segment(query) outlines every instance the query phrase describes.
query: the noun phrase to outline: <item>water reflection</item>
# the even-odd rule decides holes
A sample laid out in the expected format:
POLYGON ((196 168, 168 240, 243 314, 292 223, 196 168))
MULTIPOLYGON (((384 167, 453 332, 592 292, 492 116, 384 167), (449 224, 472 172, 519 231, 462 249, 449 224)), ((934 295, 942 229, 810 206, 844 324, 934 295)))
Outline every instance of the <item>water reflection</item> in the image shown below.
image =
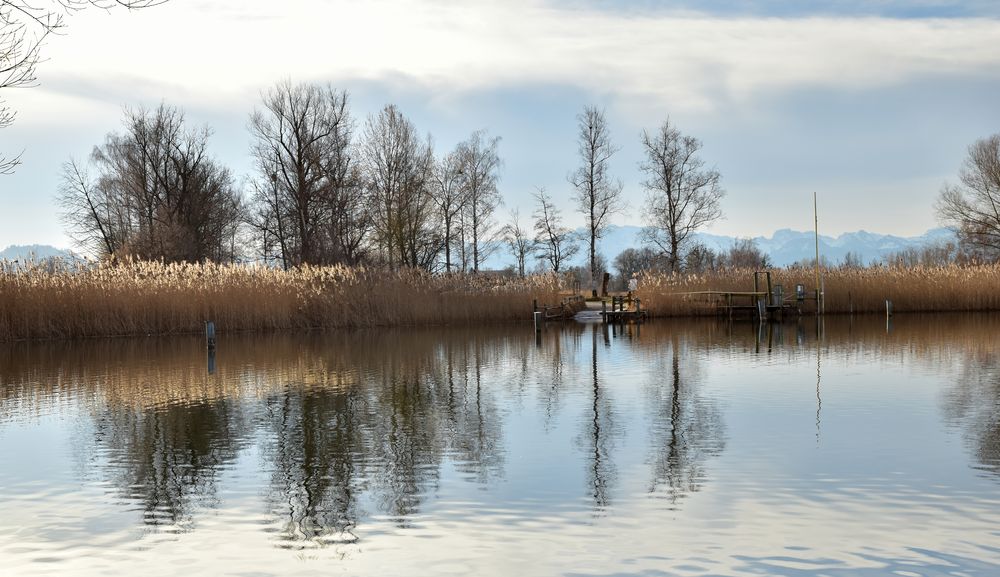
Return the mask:
MULTIPOLYGON (((610 495, 616 474, 613 458, 616 437, 618 433, 615 423, 616 419, 613 412, 613 404, 607 388, 603 383, 598 358, 598 325, 591 325, 590 385, 591 399, 589 413, 584 421, 587 429, 582 436, 583 444, 589 460, 587 472, 589 491, 595 510, 599 512, 605 509, 611 502, 610 495)), ((602 325, 607 340, 607 325, 602 325)), ((610 347, 610 342, 606 340, 606 346, 610 347)))
POLYGON ((143 409, 132 405, 103 410, 95 415, 94 450, 102 454, 106 474, 122 496, 139 504, 144 524, 149 525, 167 525, 190 528, 193 503, 204 506, 213 501, 219 472, 228 463, 234 461, 243 443, 247 425, 237 403, 226 400, 179 405, 168 405, 143 409))
POLYGON ((713 400, 705 398, 699 390, 698 384, 701 364, 695 351, 690 351, 675 333, 669 340, 669 356, 659 354, 653 375, 659 375, 647 389, 647 405, 653 411, 652 442, 650 453, 651 471, 650 493, 667 500, 671 507, 676 508, 684 496, 698 491, 706 479, 704 464, 708 459, 721 453, 725 447, 725 429, 721 413, 713 400))
POLYGON ((987 342, 969 351, 962 370, 953 387, 946 395, 944 406, 947 418, 964 429, 964 436, 977 460, 976 467, 1000 480, 1000 350, 994 347, 996 343, 987 342))
MULTIPOLYGON (((468 547, 471 569, 492 567, 502 542, 542 555, 585 542, 593 572, 628 573, 633 562, 658 572, 649 527, 693 551, 682 567, 711 567, 718 574, 884 574, 920 564, 930 572, 953 562, 963 570, 996 566, 978 559, 964 525, 990 522, 1000 466, 1000 321, 990 317, 896 317, 890 333, 881 319, 830 318, 818 326, 811 318, 779 325, 707 321, 655 322, 642 326, 551 326, 536 338, 529 327, 371 331, 299 335, 241 336, 222 339, 210 370, 201 338, 23 344, 0 348, 0 484, 17 503, 38 503, 38 484, 97 487, 106 493, 93 505, 100 517, 129 514, 128 526, 152 534, 262 538, 268 551, 297 556, 348 550, 354 560, 395 549, 403 535, 438 539, 438 556, 468 547), (19 472, 11 455, 24 432, 69 435, 84 470, 71 481, 19 472), (912 542, 870 551, 851 542, 830 554, 830 544, 854 536, 856 517, 907 520, 911 512, 949 536, 954 551, 907 533, 912 542), (788 548, 749 540, 738 529, 749 524, 765 535, 787 531, 788 548), (934 478, 932 462, 952 462, 995 492, 984 496, 957 468, 934 478), (943 422, 965 443, 953 456, 932 425, 943 422), (925 504, 947 502, 952 519, 925 504), (933 391, 929 404, 910 380, 933 391), (938 495, 953 477, 962 489, 938 495), (793 544, 811 529, 816 541, 793 544)), ((16 555, 18 541, 0 520, 0 555, 16 555)), ((40 533, 53 534, 51 521, 39 515, 40 533)), ((412 555, 431 555, 407 541, 412 555)))

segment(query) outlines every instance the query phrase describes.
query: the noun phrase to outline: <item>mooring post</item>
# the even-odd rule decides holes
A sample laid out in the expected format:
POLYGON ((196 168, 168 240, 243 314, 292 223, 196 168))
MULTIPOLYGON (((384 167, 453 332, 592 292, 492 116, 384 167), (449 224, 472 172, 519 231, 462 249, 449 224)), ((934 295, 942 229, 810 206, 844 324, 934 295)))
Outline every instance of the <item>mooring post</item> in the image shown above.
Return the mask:
POLYGON ((607 323, 607 302, 604 300, 602 300, 602 320, 607 323))
POLYGON ((535 332, 540 333, 542 329, 542 326, 544 322, 543 315, 544 313, 536 310, 533 314, 535 332))
POLYGON ((214 350, 216 347, 215 326, 213 321, 206 321, 205 325, 206 329, 206 342, 208 350, 214 350))
POLYGON ((886 317, 889 318, 893 316, 893 305, 892 301, 887 299, 885 302, 886 304, 886 317))

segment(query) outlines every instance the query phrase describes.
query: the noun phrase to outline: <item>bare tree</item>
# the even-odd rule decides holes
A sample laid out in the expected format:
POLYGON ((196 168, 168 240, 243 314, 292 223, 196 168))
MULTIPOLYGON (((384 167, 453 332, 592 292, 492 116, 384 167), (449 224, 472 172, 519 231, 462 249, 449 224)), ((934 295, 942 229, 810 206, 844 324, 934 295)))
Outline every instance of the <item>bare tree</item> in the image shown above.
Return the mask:
MULTIPOLYGON (((117 6, 134 9, 162 4, 168 0, 41 0, 29 2, 25 0, 0 0, 0 89, 33 86, 36 80, 36 66, 40 60, 41 46, 47 35, 61 33, 66 29, 65 15, 90 7, 109 9, 117 6)), ((0 129, 10 126, 15 118, 15 113, 0 97, 0 129)), ((0 174, 10 174, 19 163, 19 156, 11 158, 0 156, 0 174)))
POLYGON ((441 238, 434 225, 434 200, 432 194, 433 155, 429 138, 422 142, 413 124, 393 105, 388 105, 376 115, 370 116, 366 122, 361 151, 369 197, 371 203, 375 238, 385 261, 390 267, 402 266, 432 269, 442 246, 441 238))
POLYGON ((71 234, 80 245, 101 256, 131 256, 172 261, 231 260, 235 258, 235 245, 243 210, 242 200, 230 172, 208 156, 207 143, 211 133, 208 128, 189 130, 185 128, 183 115, 177 109, 161 106, 153 112, 141 109, 126 111, 125 133, 110 133, 104 144, 94 149, 90 159, 97 172, 97 179, 91 179, 86 167, 72 161, 65 165, 59 200, 63 208, 63 218, 71 234))
POLYGON ((586 107, 578 117, 578 151, 582 162, 579 168, 570 174, 569 179, 575 190, 575 196, 579 209, 585 216, 589 238, 589 261, 592 293, 596 297, 597 275, 604 271, 597 270, 597 259, 596 242, 602 236, 611 215, 623 209, 622 198, 623 185, 620 181, 612 178, 609 173, 609 163, 612 156, 618 149, 611 143, 610 134, 604 112, 595 107, 586 107))
POLYGON ((623 283, 627 285, 628 280, 639 273, 648 271, 661 270, 663 267, 663 258, 658 252, 648 247, 641 248, 627 248, 614 258, 613 265, 618 272, 623 283))
POLYGON ((727 252, 719 255, 719 265, 733 269, 754 269, 759 270, 771 267, 770 258, 764 251, 760 249, 755 241, 751 238, 737 238, 727 252))
POLYGON ((516 209, 511 212, 509 223, 504 226, 501 231, 505 242, 508 246, 517 263, 518 273, 520 277, 525 277, 525 264, 528 257, 534 250, 536 245, 535 240, 529 236, 529 232, 521 227, 519 212, 516 209))
POLYGON ((957 232, 961 244, 971 248, 982 249, 995 255, 1000 253, 1000 133, 978 140, 969 147, 967 156, 959 173, 960 185, 945 185, 941 192, 936 206, 939 219, 957 232))
POLYGON ((252 150, 259 178, 254 182, 254 207, 250 223, 258 232, 266 256, 269 248, 280 248, 280 260, 285 267, 305 264, 352 263, 359 259, 359 251, 368 223, 368 215, 361 194, 360 174, 351 146, 353 123, 349 111, 347 94, 331 87, 305 84, 293 85, 286 80, 263 94, 263 107, 252 112, 249 127, 254 138, 252 150))
MULTIPOLYGON (((702 273, 715 271, 724 264, 724 255, 717 254, 715 250, 696 240, 686 251, 684 258, 684 270, 689 273, 702 273)), ((664 253, 658 250, 657 252, 662 258, 664 253)))
POLYGON ((642 141, 646 157, 639 167, 648 175, 643 184, 647 191, 647 226, 643 232, 644 239, 661 250, 668 258, 670 271, 679 270, 684 250, 693 233, 721 217, 720 202, 725 193, 720 184, 721 176, 717 170, 705 168, 704 161, 696 155, 703 145, 696 138, 682 135, 667 119, 653 135, 643 130, 642 141))
POLYGON ((461 241, 460 228, 461 216, 467 206, 469 197, 467 189, 464 185, 464 177, 460 154, 460 149, 448 154, 435 164, 434 177, 434 201, 440 216, 444 235, 443 242, 445 257, 445 272, 452 272, 452 249, 457 240, 461 241), (458 240, 455 234, 459 234, 458 240))
POLYGON ((580 248, 572 231, 562 225, 562 218, 558 209, 542 187, 534 194, 537 204, 534 214, 535 220, 534 227, 538 258, 548 263, 552 271, 558 273, 564 264, 578 252, 580 248))
POLYGON ((466 217, 465 221, 472 254, 471 262, 473 271, 478 272, 480 265, 496 248, 494 229, 493 214, 502 201, 498 190, 499 172, 502 166, 502 162, 498 154, 499 137, 490 138, 484 130, 473 132, 469 139, 459 144, 456 152, 460 160, 462 176, 467 197, 465 207, 466 217))

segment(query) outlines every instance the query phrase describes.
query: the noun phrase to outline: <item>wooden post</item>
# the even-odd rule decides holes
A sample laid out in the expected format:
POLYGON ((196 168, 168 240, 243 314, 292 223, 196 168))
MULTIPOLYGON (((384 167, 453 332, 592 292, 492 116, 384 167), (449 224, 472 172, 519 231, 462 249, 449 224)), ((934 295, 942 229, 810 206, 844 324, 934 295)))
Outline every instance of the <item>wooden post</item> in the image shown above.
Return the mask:
POLYGON ((815 260, 816 292, 817 314, 820 315, 824 314, 824 309, 822 287, 822 283, 820 277, 820 258, 818 232, 818 208, 816 192, 814 190, 814 197, 815 249, 815 260))
POLYGON ((205 325, 206 329, 206 342, 208 350, 215 350, 216 346, 215 326, 213 321, 206 321, 205 325))
POLYGON ((544 313, 536 310, 533 314, 535 332, 540 333, 542 329, 542 326, 544 322, 544 313))
POLYGON ((604 300, 602 300, 602 320, 607 323, 607 302, 604 300))
POLYGON ((766 298, 768 303, 772 305, 774 304, 772 296, 773 296, 773 292, 771 272, 767 270, 766 275, 767 296, 766 298))
POLYGON ((892 301, 887 299, 885 302, 886 306, 886 315, 887 319, 893 316, 893 305, 892 301))

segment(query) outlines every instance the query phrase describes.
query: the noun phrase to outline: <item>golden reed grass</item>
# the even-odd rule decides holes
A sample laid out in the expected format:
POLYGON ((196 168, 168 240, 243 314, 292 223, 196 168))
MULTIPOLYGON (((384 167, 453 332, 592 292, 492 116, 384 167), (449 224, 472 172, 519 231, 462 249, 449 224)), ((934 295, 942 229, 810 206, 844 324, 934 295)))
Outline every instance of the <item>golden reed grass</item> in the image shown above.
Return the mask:
POLYGON ((116 264, 101 264, 75 271, 30 267, 24 268, 0 267, 0 342, 16 340, 186 333, 202 332, 205 320, 213 320, 219 331, 340 328, 382 326, 467 324, 530 319, 532 299, 555 305, 560 299, 556 277, 544 274, 523 279, 481 275, 435 275, 413 270, 391 271, 370 268, 310 267, 288 271, 236 265, 198 264, 166 264, 154 262, 125 262, 116 264))
MULTIPOLYGON (((894 312, 972 312, 1000 310, 1000 264, 968 266, 952 265, 939 266, 848 268, 823 269, 822 274, 824 292, 825 312, 829 314, 853 313, 885 313, 887 299, 893 302, 894 312)), ((703 275, 680 275, 650 274, 641 279, 637 295, 652 316, 683 316, 716 314, 715 304, 706 296, 685 294, 700 291, 753 291, 753 270, 727 270, 703 275)), ((782 284, 786 298, 794 298, 795 284, 804 284, 812 294, 816 284, 814 270, 804 269, 776 269, 772 271, 773 282, 782 284)), ((811 312, 815 309, 814 303, 807 303, 805 309, 811 312)))

